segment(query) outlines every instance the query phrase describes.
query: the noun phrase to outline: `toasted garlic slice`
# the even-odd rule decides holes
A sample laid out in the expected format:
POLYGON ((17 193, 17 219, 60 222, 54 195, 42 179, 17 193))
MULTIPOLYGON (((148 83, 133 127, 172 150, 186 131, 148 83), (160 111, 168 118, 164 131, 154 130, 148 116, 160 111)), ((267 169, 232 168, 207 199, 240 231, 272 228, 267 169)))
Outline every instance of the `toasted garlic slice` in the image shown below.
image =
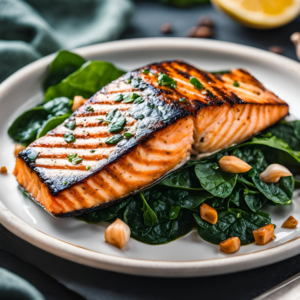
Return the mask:
POLYGON ((255 243, 259 245, 264 245, 271 241, 271 240, 275 238, 274 233, 274 225, 270 224, 268 224, 258 229, 253 231, 253 234, 255 239, 255 243))
POLYGON ((251 168, 251 166, 242 160, 235 156, 223 156, 219 161, 219 165, 222 171, 223 170, 224 172, 233 173, 243 173, 249 171, 251 168))
POLYGON ((14 153, 15 157, 17 157, 19 153, 25 149, 26 149, 26 147, 22 145, 15 145, 15 148, 14 153))
POLYGON ((88 100, 86 99, 81 96, 75 96, 73 100, 73 104, 72 109, 73 112, 76 110, 81 106, 88 100))
POLYGON ((218 217, 217 211, 213 208, 205 203, 203 203, 200 207, 200 214, 202 219, 214 225, 215 224, 217 223, 218 217))
POLYGON ((237 237, 232 237, 225 240, 220 243, 220 250, 225 253, 230 254, 236 252, 240 249, 241 242, 239 238, 237 237))
POLYGON ((287 168, 279 164, 272 164, 268 166, 260 175, 261 180, 265 183, 277 183, 280 179, 282 177, 291 176, 292 174, 287 168))
POLYGON ((119 248, 120 249, 122 249, 128 241, 130 237, 131 233, 129 226, 124 222, 121 220, 117 218, 110 226, 108 226, 105 232, 105 240, 106 242, 119 248))
POLYGON ((282 228, 295 229, 298 223, 298 222, 293 216, 289 216, 287 220, 283 223, 282 228))

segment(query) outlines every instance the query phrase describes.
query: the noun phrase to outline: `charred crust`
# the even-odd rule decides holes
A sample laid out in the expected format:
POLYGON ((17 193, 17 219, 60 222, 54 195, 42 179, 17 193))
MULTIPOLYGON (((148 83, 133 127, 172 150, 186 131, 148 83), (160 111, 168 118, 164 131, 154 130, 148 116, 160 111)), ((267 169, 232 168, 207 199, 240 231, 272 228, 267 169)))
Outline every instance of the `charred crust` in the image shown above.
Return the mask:
MULTIPOLYGON (((138 128, 135 137, 128 140, 124 139, 117 144, 115 149, 110 155, 108 159, 102 159, 94 170, 85 172, 85 175, 72 175, 67 177, 59 176, 53 178, 49 178, 41 167, 36 167, 35 162, 30 160, 27 155, 25 150, 19 153, 18 157, 20 157, 32 171, 36 173, 42 182, 46 184, 51 194, 55 197, 61 192, 73 186, 84 182, 94 175, 98 173, 122 157, 130 152, 141 143, 144 143, 152 137, 158 131, 166 127, 180 119, 191 115, 196 116, 197 112, 205 107, 214 105, 221 106, 226 102, 232 105, 246 103, 233 92, 226 92, 216 87, 212 87, 211 90, 207 90, 206 101, 194 99, 189 99, 188 103, 184 104, 179 101, 181 94, 177 91, 167 88, 155 88, 154 86, 143 81, 141 77, 141 69, 147 69, 156 72, 162 72, 168 74, 169 72, 166 66, 170 65, 173 71, 187 79, 191 77, 189 72, 194 71, 203 77, 209 82, 215 82, 222 81, 223 76, 234 76, 236 72, 240 72, 239 76, 249 82, 254 83, 264 88, 260 83, 245 70, 241 69, 232 71, 223 75, 219 74, 215 75, 209 73, 195 68, 187 63, 180 61, 168 61, 149 65, 137 70, 128 72, 112 83, 117 84, 124 80, 129 79, 133 82, 132 86, 137 90, 144 91, 147 96, 147 100, 142 104, 132 104, 130 111, 133 115, 140 110, 145 115, 143 119, 138 121, 138 128), (164 106, 165 110, 161 116, 146 107, 148 104, 156 106, 164 106), (177 67, 182 66, 183 71, 177 67), (151 96, 148 98, 148 91, 151 96), (63 185, 64 180, 67 184, 63 185)), ((54 215, 57 217, 77 216, 83 213, 107 207, 128 197, 127 196, 109 203, 60 215, 54 215)), ((109 87, 105 86, 86 102, 88 103, 94 102, 94 97, 100 93, 108 94, 109 87)), ((69 119, 73 119, 83 111, 79 108, 69 119)), ((275 105, 288 105, 280 102, 275 105)), ((263 105, 273 105, 273 103, 267 103, 263 105)))

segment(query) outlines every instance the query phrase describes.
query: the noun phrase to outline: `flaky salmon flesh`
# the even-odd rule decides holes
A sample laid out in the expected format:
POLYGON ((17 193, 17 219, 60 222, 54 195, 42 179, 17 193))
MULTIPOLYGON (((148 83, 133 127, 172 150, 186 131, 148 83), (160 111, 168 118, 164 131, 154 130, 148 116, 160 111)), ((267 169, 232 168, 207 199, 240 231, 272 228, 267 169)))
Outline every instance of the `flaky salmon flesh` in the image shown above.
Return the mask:
POLYGON ((30 144, 28 148, 21 152, 17 158, 14 174, 20 186, 26 190, 34 200, 55 217, 77 216, 83 213, 108 206, 150 186, 170 172, 181 166, 189 160, 192 153, 211 153, 247 139, 274 124, 288 114, 288 105, 267 89, 245 70, 235 69, 223 74, 214 74, 203 71, 181 61, 171 61, 152 64, 126 74, 104 87, 91 98, 63 123, 43 137, 30 144))

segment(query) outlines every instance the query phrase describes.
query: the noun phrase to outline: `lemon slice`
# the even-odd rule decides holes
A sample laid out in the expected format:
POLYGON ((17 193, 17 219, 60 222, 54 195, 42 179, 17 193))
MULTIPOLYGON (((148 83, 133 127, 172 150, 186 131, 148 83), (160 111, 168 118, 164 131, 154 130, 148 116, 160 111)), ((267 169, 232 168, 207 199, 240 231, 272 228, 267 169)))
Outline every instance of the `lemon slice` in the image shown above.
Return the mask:
POLYGON ((300 10, 300 0, 212 0, 213 4, 220 9, 237 21, 241 23, 246 26, 259 29, 268 29, 278 27, 283 25, 291 21, 299 14, 300 10))

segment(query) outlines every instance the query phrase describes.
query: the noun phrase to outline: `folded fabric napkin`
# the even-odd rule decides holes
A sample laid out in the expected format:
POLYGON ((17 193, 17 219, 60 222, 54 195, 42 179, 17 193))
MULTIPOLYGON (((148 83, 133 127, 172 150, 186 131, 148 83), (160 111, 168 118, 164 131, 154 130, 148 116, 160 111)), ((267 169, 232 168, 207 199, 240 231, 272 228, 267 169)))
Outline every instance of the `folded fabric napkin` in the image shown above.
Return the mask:
POLYGON ((0 267, 0 299, 16 299, 22 300, 20 299, 27 300, 45 300, 42 294, 29 283, 20 277, 0 267))
POLYGON ((118 38, 128 24, 133 14, 133 3, 129 0, 29 0, 0 0, 0 82, 17 70, 27 64, 41 57, 49 54, 61 49, 71 49, 81 46, 113 40, 118 38))

